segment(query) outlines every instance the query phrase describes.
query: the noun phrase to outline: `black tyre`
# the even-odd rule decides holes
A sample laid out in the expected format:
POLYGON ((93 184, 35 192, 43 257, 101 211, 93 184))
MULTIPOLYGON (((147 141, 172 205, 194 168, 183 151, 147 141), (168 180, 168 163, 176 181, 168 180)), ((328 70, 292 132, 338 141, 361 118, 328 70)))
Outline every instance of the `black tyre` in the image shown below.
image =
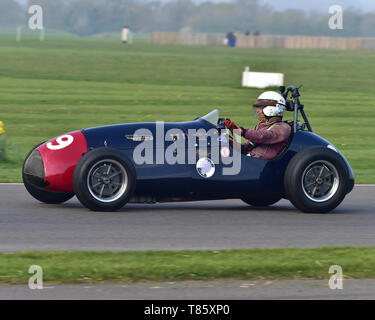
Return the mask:
MULTIPOLYGON (((31 154, 39 151, 34 150, 42 144, 39 144, 31 150, 25 159, 22 170, 23 183, 29 194, 39 201, 49 204, 58 204, 67 201, 73 197, 74 193, 55 192, 46 190, 41 187, 37 186, 36 183, 41 183, 42 178, 29 174, 25 170, 26 164, 29 163, 30 158, 31 154)), ((42 162, 36 165, 42 166, 41 169, 45 169, 43 167, 41 156, 40 159, 33 160, 42 162)))
POLYGON ((322 147, 312 147, 301 151, 294 156, 288 165, 284 178, 285 193, 294 206, 304 212, 317 213, 326 213, 331 211, 337 207, 343 200, 348 190, 349 179, 346 164, 340 155, 336 152, 328 148, 322 147))
POLYGON ((97 148, 85 154, 78 163, 75 169, 73 177, 73 184, 75 193, 80 202, 86 207, 94 211, 114 211, 120 209, 127 203, 135 188, 136 180, 136 176, 134 167, 124 154, 115 149, 107 148, 97 148))
POLYGON ((276 203, 281 200, 282 197, 280 195, 274 194, 270 194, 270 195, 259 197, 243 197, 241 200, 248 204, 253 206, 262 207, 272 205, 276 203))

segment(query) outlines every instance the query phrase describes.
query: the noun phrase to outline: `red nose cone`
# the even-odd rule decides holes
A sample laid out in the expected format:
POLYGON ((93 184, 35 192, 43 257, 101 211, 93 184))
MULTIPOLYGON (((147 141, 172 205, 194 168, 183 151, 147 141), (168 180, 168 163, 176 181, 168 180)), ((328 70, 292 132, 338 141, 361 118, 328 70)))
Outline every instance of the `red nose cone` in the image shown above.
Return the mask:
POLYGON ((74 192, 73 187, 73 175, 75 167, 80 159, 82 158, 83 154, 87 152, 87 143, 85 137, 80 130, 62 135, 47 142, 37 148, 41 155, 44 167, 44 177, 45 181, 49 185, 45 188, 55 191, 70 192, 74 192))

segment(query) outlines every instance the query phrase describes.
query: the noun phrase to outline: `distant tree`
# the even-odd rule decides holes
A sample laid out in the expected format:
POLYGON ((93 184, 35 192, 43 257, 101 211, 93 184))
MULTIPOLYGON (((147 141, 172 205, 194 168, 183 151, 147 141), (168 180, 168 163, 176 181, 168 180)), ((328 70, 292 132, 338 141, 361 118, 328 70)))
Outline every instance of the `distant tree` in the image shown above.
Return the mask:
POLYGON ((15 26, 24 25, 25 21, 25 11, 18 2, 17 2, 13 0, 1 0, 0 3, 0 26, 9 26, 7 27, 15 26))
MULTIPOLYGON (((184 28, 189 28, 195 32, 224 32, 235 29, 244 34, 248 30, 258 30, 262 34, 340 36, 360 36, 373 37, 375 32, 375 13, 364 14, 352 8, 344 10, 344 30, 329 30, 328 25, 329 14, 290 9, 276 12, 272 7, 262 4, 260 0, 237 0, 218 2, 203 1, 198 3, 191 0, 173 0, 169 1, 151 0, 29 0, 27 5, 38 4, 43 7, 44 23, 47 29, 55 29, 69 32, 83 36, 87 36, 103 32, 120 32, 123 25, 129 25, 131 30, 137 32, 164 31, 178 31, 184 28)), ((27 23, 27 11, 14 0, 0 0, 0 26, 13 26, 27 23)))
POLYGON ((375 13, 368 13, 364 15, 362 19, 359 31, 359 35, 360 34, 365 37, 374 37, 375 35, 375 13))
POLYGON ((211 3, 202 3, 197 9, 195 14, 186 19, 185 26, 189 27, 195 31, 206 32, 226 32, 229 30, 234 28, 238 21, 235 21, 234 10, 233 4, 227 3, 219 3, 215 4, 211 3))
POLYGON ((178 31, 187 25, 187 21, 191 16, 195 14, 197 7, 192 0, 175 0, 165 4, 159 9, 158 24, 160 30, 171 31, 178 31))

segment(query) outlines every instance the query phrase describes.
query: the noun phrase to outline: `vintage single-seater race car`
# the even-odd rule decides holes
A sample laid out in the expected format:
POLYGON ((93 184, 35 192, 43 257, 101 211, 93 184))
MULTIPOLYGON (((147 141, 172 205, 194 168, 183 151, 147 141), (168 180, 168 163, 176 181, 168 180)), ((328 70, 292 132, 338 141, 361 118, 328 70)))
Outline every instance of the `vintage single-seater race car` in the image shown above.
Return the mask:
POLYGON ((152 203, 159 202, 227 199, 241 199, 246 203, 253 206, 266 206, 274 204, 283 198, 289 199, 294 206, 304 212, 326 213, 337 207, 354 187, 354 174, 345 157, 330 143, 313 132, 304 110, 304 106, 300 103, 298 87, 279 88, 286 100, 286 110, 294 113, 293 121, 285 121, 291 126, 292 132, 287 145, 277 157, 271 160, 260 159, 243 154, 227 142, 232 138, 217 110, 192 121, 176 123, 138 123, 114 125, 85 129, 68 133, 41 144, 30 151, 25 160, 23 168, 23 179, 25 187, 34 198, 45 203, 54 204, 65 202, 75 195, 84 206, 94 211, 113 211, 121 208, 127 203, 152 203), (297 121, 300 113, 304 122, 297 121), (287 99, 289 92, 292 99, 287 99))

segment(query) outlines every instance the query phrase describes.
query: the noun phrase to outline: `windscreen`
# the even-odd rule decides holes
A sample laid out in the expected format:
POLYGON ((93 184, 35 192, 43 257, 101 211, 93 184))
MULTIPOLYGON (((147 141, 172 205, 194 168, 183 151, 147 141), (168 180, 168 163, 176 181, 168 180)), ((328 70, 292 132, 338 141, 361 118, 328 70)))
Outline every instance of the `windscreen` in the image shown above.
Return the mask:
POLYGON ((218 122, 219 118, 219 111, 216 109, 214 110, 202 117, 201 118, 211 123, 216 126, 218 122))

